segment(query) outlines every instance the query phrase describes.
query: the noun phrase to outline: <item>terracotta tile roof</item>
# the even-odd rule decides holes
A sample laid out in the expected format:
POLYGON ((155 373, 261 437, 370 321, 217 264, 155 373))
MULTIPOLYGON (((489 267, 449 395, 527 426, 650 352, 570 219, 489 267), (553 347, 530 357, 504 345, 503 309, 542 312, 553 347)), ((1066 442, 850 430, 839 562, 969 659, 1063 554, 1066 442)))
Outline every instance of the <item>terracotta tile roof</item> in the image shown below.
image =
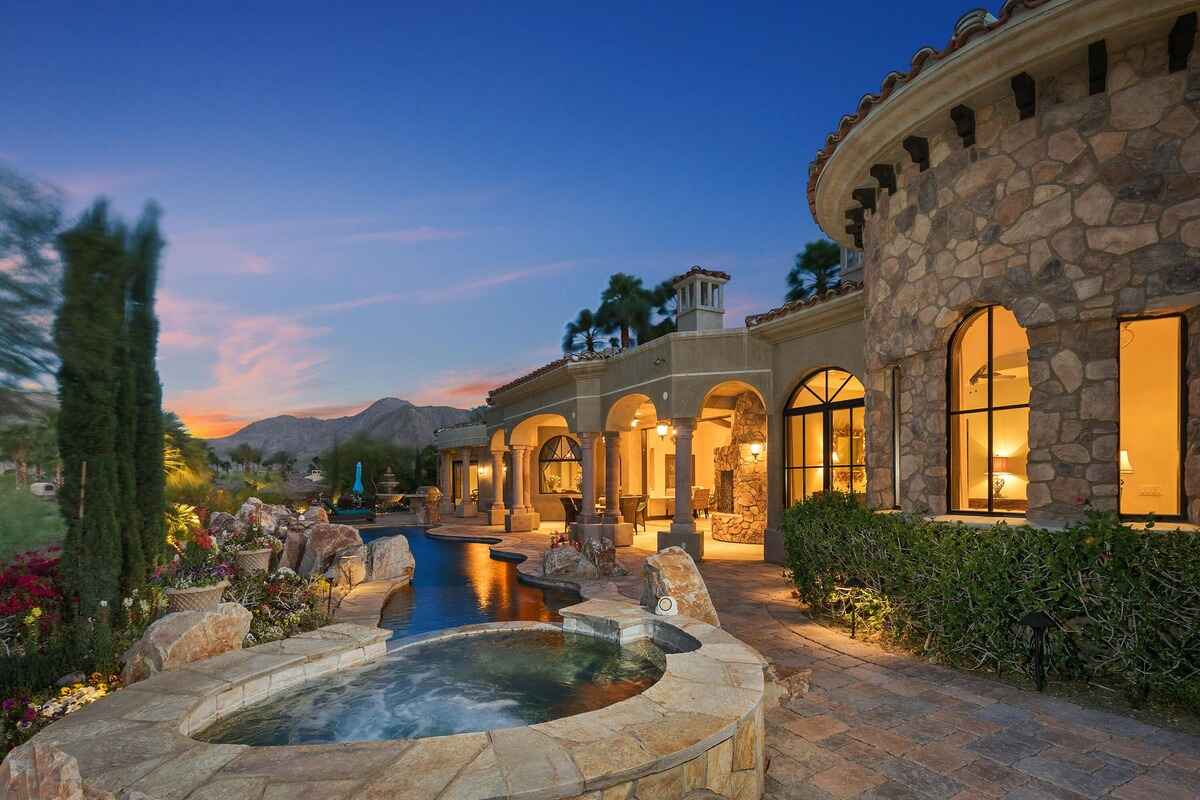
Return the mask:
POLYGON ((674 276, 669 283, 674 284, 688 277, 695 275, 701 275, 729 281, 732 277, 727 273, 722 271, 714 270, 695 265, 684 273, 674 276))
POLYGON ((832 288, 821 294, 804 299, 790 302, 781 306, 759 314, 750 315, 745 318, 745 324, 748 329, 766 322, 785 316, 801 309, 808 308, 844 295, 850 294, 862 289, 863 283, 852 281, 843 281, 832 288))
POLYGON ((1051 0, 1005 0, 997 17, 991 17, 983 8, 967 12, 956 22, 953 35, 948 44, 940 51, 928 46, 921 47, 912 57, 910 69, 905 73, 893 71, 884 78, 879 92, 865 94, 859 101, 856 112, 842 117, 836 130, 827 137, 825 145, 819 150, 809 169, 807 196, 811 214, 816 218, 816 188, 821 174, 829 160, 853 127, 867 117, 872 110, 887 100, 897 88, 913 80, 927 67, 949 56, 972 40, 985 36, 1008 23, 1016 14, 1042 6, 1051 0))
POLYGON ((611 358, 624 351, 619 347, 610 347, 598 351, 567 354, 551 362, 531 371, 489 391, 487 399, 488 405, 493 404, 494 396, 571 363, 601 360, 611 358))

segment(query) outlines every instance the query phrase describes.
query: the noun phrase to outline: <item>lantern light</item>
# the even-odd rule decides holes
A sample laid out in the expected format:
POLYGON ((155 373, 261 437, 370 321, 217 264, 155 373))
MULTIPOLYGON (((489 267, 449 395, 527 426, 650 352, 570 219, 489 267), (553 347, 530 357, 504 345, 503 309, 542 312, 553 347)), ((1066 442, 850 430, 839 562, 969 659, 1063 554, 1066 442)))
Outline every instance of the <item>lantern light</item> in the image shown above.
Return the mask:
POLYGON ((655 429, 657 434, 659 435, 660 439, 665 439, 666 436, 669 430, 669 426, 664 422, 658 422, 655 429))

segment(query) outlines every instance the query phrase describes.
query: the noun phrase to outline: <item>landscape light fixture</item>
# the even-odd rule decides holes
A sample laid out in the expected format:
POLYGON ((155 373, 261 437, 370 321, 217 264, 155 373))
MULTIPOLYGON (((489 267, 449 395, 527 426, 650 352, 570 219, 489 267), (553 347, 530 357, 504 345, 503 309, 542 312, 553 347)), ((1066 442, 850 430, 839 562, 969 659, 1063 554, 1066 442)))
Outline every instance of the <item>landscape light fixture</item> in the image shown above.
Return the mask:
POLYGON ((1045 636, 1047 629, 1055 625, 1054 620, 1041 610, 1025 614, 1020 623, 1031 628, 1033 635, 1033 641, 1032 664, 1037 692, 1043 692, 1045 687, 1045 636))

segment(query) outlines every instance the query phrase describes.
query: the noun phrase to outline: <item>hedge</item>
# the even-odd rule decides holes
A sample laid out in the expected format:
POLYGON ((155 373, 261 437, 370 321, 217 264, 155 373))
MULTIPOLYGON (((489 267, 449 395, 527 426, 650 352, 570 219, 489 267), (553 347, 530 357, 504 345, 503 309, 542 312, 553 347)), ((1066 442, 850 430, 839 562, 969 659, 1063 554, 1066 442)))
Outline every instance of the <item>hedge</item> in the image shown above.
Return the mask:
POLYGON ((1082 523, 1057 531, 1001 523, 983 528, 930 520, 908 514, 871 512, 847 495, 830 492, 794 506, 785 513, 783 525, 789 567, 801 600, 847 620, 853 602, 861 625, 940 662, 973 669, 1029 673, 1031 633, 1020 621, 1030 611, 1045 611, 1056 623, 1046 636, 1049 676, 1088 680, 1126 691, 1137 701, 1153 692, 1200 703, 1200 533, 1154 527, 1139 531, 1121 524, 1115 515, 1090 512, 1082 523), (866 584, 866 589, 845 588, 854 577, 866 584))

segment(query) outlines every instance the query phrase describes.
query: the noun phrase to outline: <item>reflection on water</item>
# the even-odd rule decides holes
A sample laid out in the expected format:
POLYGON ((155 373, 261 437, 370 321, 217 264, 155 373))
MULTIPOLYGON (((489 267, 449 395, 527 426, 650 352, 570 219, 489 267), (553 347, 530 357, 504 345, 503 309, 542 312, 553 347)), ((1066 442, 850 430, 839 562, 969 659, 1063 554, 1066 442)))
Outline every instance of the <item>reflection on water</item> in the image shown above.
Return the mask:
POLYGON ((483 622, 524 620, 560 622, 559 609, 580 602, 576 593, 551 589, 545 590, 519 582, 515 564, 491 558, 489 545, 481 543, 463 543, 430 538, 420 528, 366 530, 361 533, 366 543, 377 537, 402 533, 407 537, 417 565, 411 584, 398 591, 383 610, 381 626, 396 631, 397 638, 483 622))
POLYGON ((646 639, 624 647, 608 641, 554 631, 521 631, 459 638, 408 647, 376 664, 338 673, 280 697, 251 707, 205 730, 199 737, 202 741, 260 746, 414 738, 527 725, 597 709, 634 696, 659 680, 665 668, 665 652, 646 639))

